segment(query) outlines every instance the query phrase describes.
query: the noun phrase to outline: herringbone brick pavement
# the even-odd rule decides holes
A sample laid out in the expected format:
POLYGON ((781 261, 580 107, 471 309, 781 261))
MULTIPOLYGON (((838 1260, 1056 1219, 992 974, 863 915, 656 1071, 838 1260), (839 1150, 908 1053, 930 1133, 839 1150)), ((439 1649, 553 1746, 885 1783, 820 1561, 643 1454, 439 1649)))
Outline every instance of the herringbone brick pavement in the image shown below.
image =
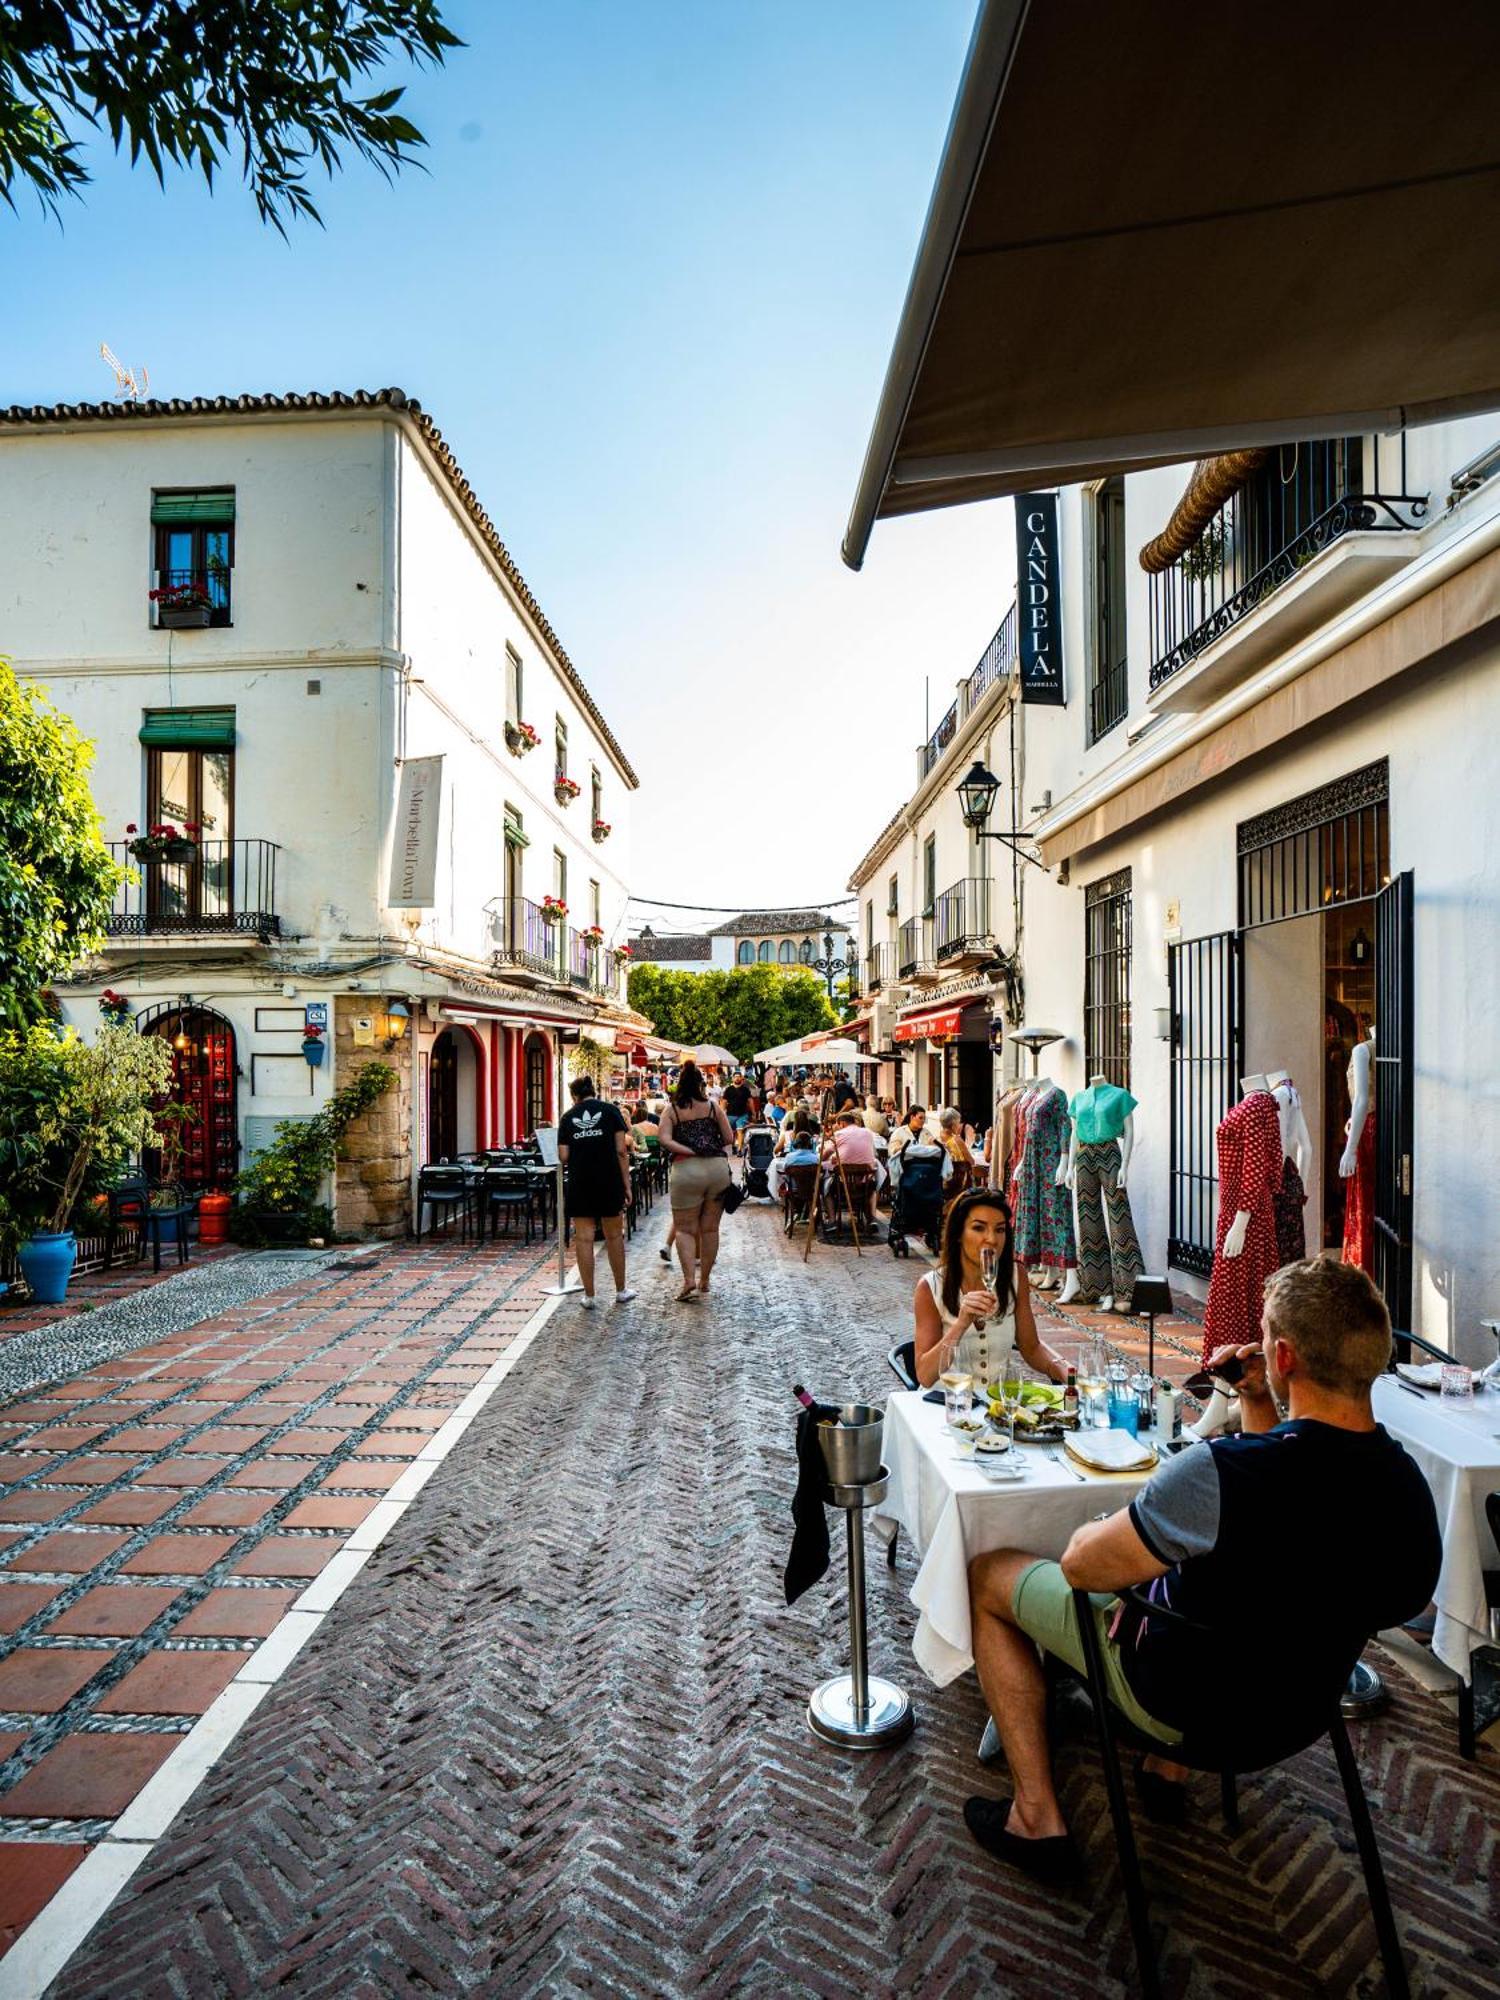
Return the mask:
MULTIPOLYGON (((918 1266, 819 1246, 805 1269, 767 1211, 745 1209, 726 1226, 720 1289, 711 1304, 676 1307, 644 1234, 633 1253, 643 1297, 632 1309, 587 1315, 566 1303, 57 1985, 62 2000, 221 1995, 777 1996, 1020 1995, 1105 2000, 1132 1990, 1132 1968, 1097 1763, 1082 1734, 1067 1735, 1058 1758, 1065 1802, 1089 1857, 1084 1895, 1052 1898, 999 1870, 970 1844, 959 1817, 967 1793, 997 1788, 972 1757, 983 1716, 972 1677, 936 1693, 909 1659, 911 1566, 871 1565, 872 1656, 914 1693, 920 1726, 906 1746, 864 1758, 817 1745, 802 1720, 809 1687, 840 1664, 844 1604, 836 1573, 789 1611, 780 1598, 793 1470, 791 1382, 868 1397, 885 1393, 884 1349, 905 1329, 918 1266)), ((1244 1785, 1244 1832, 1227 1839, 1205 1795, 1188 1831, 1141 1830, 1171 1995, 1278 1996, 1375 1992, 1374 1949, 1337 1779, 1324 1753, 1244 1785)), ((1500 1982, 1494 1898, 1499 1790, 1493 1746, 1470 1768, 1457 1757, 1451 1720, 1392 1670, 1395 1708, 1357 1737, 1419 1994, 1493 1996, 1500 1982)))

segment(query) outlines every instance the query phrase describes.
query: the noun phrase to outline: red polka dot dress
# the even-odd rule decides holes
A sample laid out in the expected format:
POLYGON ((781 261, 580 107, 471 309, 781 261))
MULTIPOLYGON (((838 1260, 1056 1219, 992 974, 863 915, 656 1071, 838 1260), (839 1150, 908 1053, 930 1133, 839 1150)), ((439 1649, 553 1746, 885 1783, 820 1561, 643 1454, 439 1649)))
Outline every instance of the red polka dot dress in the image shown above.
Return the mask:
POLYGON ((1231 1108, 1217 1130, 1219 1208, 1214 1260, 1205 1315, 1202 1355, 1205 1366, 1211 1353, 1226 1345, 1260 1341, 1264 1282, 1279 1266, 1274 1198, 1281 1185, 1283 1160, 1278 1107, 1272 1094, 1258 1090, 1231 1108), (1237 1213, 1247 1209, 1250 1217, 1244 1246, 1239 1257, 1226 1257, 1222 1246, 1237 1213))

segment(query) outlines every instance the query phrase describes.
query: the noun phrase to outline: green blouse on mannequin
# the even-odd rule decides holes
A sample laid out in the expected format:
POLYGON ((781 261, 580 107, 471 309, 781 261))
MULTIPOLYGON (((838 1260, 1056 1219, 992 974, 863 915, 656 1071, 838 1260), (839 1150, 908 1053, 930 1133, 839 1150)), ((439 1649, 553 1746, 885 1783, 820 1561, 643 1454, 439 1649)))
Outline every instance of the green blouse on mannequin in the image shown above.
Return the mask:
POLYGON ((1074 1096, 1069 1105, 1069 1112, 1074 1124, 1077 1139, 1080 1144, 1100 1144, 1119 1138, 1138 1101, 1127 1091, 1107 1083, 1096 1083, 1074 1096))

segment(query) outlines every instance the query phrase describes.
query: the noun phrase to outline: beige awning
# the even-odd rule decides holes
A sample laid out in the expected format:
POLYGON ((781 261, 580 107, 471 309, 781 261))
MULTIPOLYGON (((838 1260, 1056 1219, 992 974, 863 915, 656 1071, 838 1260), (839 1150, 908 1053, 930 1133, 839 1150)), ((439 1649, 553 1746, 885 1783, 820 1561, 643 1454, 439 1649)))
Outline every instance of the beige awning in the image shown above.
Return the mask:
POLYGON ((1491 0, 1449 0, 1418 15, 1394 0, 1218 7, 1190 0, 1144 0, 1085 8, 1027 0, 983 0, 843 547, 846 562, 860 566, 875 519, 1294 439, 1388 429, 1500 404, 1500 149, 1493 112, 1500 75, 1500 7, 1491 0))

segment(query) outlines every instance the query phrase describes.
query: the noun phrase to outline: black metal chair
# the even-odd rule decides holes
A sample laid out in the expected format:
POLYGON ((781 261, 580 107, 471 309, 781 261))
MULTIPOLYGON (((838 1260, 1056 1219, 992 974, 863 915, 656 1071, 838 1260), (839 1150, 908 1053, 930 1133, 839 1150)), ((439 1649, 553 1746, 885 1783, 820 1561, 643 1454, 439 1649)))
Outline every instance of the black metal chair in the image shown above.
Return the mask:
POLYGON ((158 1205, 153 1205, 153 1193, 143 1176, 131 1176, 107 1192, 104 1270, 111 1269, 115 1247, 123 1231, 133 1232, 136 1243, 135 1262, 141 1261, 148 1241, 151 1247, 154 1273, 161 1270, 163 1240, 175 1242, 179 1266, 190 1262, 190 1225, 196 1213, 196 1204, 177 1190, 169 1201, 160 1199, 168 1190, 157 1190, 158 1205))
POLYGON ((419 1237, 427 1232, 425 1225, 428 1210, 443 1217, 443 1234, 450 1235, 455 1213, 460 1217, 462 1241, 468 1240, 473 1194, 471 1183, 462 1166, 444 1163, 422 1167, 419 1171, 417 1197, 417 1232, 419 1237))
POLYGON ((478 1184, 479 1223, 478 1234, 482 1241, 487 1217, 492 1241, 498 1236, 498 1217, 503 1211, 506 1216, 506 1235, 511 1235, 510 1218, 518 1212, 524 1216, 526 1245, 531 1244, 533 1214, 536 1204, 530 1179, 524 1167, 494 1165, 485 1168, 478 1184))
MULTIPOLYGON (((1461 1755, 1470 1760, 1476 1759, 1478 1735, 1500 1718, 1500 1645, 1490 1643, 1477 1648, 1470 1657, 1470 1679, 1459 1684, 1459 1730, 1461 1755)), ((1484 1569, 1483 1575, 1486 1609, 1492 1613, 1500 1604, 1500 1569, 1484 1569)), ((1500 1551, 1500 1491, 1486 1496, 1485 1511, 1493 1542, 1500 1551)))
MULTIPOLYGON (((1305 1741, 1289 1741, 1273 1756, 1248 1765, 1234 1763, 1234 1744, 1214 1745, 1184 1743, 1170 1747, 1138 1729, 1109 1703, 1103 1665, 1102 1648, 1088 1591, 1074 1589, 1073 1599, 1086 1667, 1084 1679, 1091 1699, 1129 1918, 1145 2000, 1159 2000, 1161 1988, 1148 1907, 1119 1758, 1119 1743, 1219 1776, 1224 1820, 1231 1831, 1239 1831, 1236 1778, 1239 1773, 1286 1761, 1326 1734, 1330 1739, 1346 1797, 1385 1973, 1389 2000, 1410 2000, 1404 1959, 1367 1801, 1342 1715, 1335 1700, 1323 1727, 1305 1741)), ((1194 1622, 1153 1603, 1150 1612, 1198 1630, 1194 1622)))
POLYGON ((901 1382, 903 1389, 916 1390, 920 1386, 915 1373, 915 1340, 908 1340, 895 1345, 887 1354, 888 1364, 901 1382))

